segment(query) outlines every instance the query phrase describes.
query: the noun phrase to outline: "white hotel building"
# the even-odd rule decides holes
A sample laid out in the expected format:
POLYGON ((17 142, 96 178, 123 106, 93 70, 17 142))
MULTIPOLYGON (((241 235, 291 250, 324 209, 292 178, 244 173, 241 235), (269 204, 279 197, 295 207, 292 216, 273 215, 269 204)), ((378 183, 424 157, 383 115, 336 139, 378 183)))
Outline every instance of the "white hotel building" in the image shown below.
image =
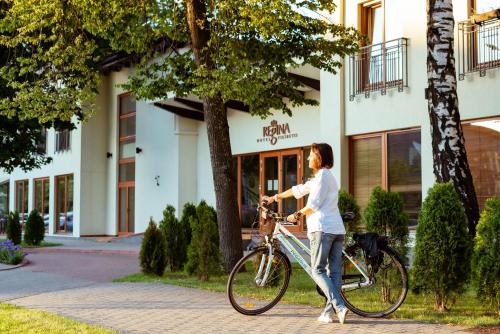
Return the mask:
MULTIPOLYGON (((370 38, 371 45, 345 60, 343 69, 336 75, 306 67, 292 71, 304 82, 304 94, 319 101, 320 106, 293 108, 293 117, 277 114, 265 120, 250 116, 241 103, 236 102, 229 104, 228 119, 238 182, 238 200, 244 229, 250 226, 254 213, 252 206, 260 196, 281 191, 310 177, 305 159, 309 145, 314 142, 327 142, 334 148, 335 160, 334 173, 342 188, 349 190, 363 207, 375 185, 402 193, 407 211, 414 222, 428 189, 434 182, 430 128, 425 91, 427 85, 426 68, 426 1, 378 0, 368 1, 340 0, 335 20, 346 25, 357 27, 370 38), (271 136, 279 128, 280 135, 271 136)), ((174 205, 178 214, 186 202, 198 202, 203 199, 215 206, 215 200, 205 123, 199 102, 193 99, 173 99, 166 101, 134 101, 132 96, 117 85, 126 82, 132 68, 127 67, 127 59, 111 58, 103 66, 103 79, 97 103, 100 109, 91 120, 68 133, 47 132, 47 153, 54 159, 50 164, 26 173, 18 169, 9 175, 0 170, 0 214, 15 210, 26 213, 35 208, 44 213, 48 234, 73 236, 116 235, 144 232, 150 216, 159 221, 166 204, 174 205)), ((456 23, 455 45, 460 113, 465 134, 467 152, 480 205, 489 197, 500 195, 500 13, 500 0, 454 0, 454 11, 456 23), (483 17, 471 15, 487 12, 483 17)), ((302 200, 289 199, 280 203, 280 212, 292 212, 303 204, 302 200)))

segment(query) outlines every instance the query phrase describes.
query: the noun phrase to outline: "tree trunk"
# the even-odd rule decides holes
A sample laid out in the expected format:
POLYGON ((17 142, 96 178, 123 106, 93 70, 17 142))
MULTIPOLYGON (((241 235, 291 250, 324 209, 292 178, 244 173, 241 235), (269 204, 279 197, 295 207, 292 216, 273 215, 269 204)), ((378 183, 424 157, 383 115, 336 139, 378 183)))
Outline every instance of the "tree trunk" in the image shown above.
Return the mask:
POLYGON ((428 6, 427 17, 428 21, 427 32, 427 41, 428 109, 431 126, 433 157, 433 167, 435 176, 438 182, 452 181, 462 201, 468 221, 469 234, 474 238, 475 230, 479 217, 479 209, 472 177, 467 158, 458 105, 457 88, 454 53, 454 24, 452 0, 428 0, 428 6))
MULTIPOLYGON (((225 270, 230 271, 243 254, 242 249, 241 226, 239 219, 237 203, 236 181, 233 175, 232 157, 228 124, 227 119, 227 110, 219 93, 212 97, 205 97, 203 104, 209 144, 213 179, 216 198, 216 205, 219 233, 220 248, 224 258, 225 270)), ((202 0, 186 0, 187 14, 187 21, 189 26, 191 38, 191 45, 197 66, 203 65, 209 70, 214 67, 208 46, 210 36, 209 23, 206 17, 206 3, 202 0)))

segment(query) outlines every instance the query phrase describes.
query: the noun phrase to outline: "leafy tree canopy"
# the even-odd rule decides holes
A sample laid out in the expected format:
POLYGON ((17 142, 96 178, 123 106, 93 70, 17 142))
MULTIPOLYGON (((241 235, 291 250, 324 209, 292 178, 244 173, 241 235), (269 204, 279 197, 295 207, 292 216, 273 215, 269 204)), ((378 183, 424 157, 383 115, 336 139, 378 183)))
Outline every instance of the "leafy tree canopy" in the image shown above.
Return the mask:
POLYGON ((208 46, 202 50, 202 56, 211 58, 208 63, 199 66, 195 63, 186 14, 186 1, 159 0, 1 0, 4 4, 4 17, 0 22, 0 43, 15 51, 22 45, 22 51, 11 55, 9 66, 2 67, 1 75, 9 80, 9 86, 17 90, 15 95, 0 102, 0 114, 11 114, 15 109, 21 119, 34 117, 46 121, 58 118, 68 120, 75 114, 85 118, 95 110, 94 102, 99 84, 99 60, 113 49, 142 55, 141 62, 127 86, 141 98, 151 99, 168 97, 170 92, 180 96, 191 94, 202 98, 221 94, 223 101, 238 100, 247 104, 252 114, 267 116, 272 108, 291 114, 290 105, 317 104, 316 100, 309 99, 296 89, 302 84, 287 74, 289 70, 307 64, 335 73, 340 66, 342 57, 356 50, 360 36, 356 30, 332 23, 327 18, 335 9, 333 2, 324 0, 233 0, 201 2, 205 7, 205 20, 198 22, 209 40, 208 46), (152 47, 160 40, 172 41, 162 50, 152 47), (159 58, 159 51, 168 55, 159 58))

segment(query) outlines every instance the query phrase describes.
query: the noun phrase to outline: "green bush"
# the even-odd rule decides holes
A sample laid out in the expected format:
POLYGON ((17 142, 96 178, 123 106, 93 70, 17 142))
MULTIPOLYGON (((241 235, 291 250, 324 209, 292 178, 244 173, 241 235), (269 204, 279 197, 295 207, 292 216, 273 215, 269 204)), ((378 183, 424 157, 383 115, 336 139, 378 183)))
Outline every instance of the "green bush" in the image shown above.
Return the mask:
POLYGON ((339 211, 343 214, 347 212, 352 212, 355 214, 355 218, 353 221, 344 223, 348 234, 351 234, 358 231, 361 220, 361 216, 360 209, 353 195, 348 192, 344 190, 339 190, 338 203, 339 211))
POLYGON ((15 245, 17 245, 21 244, 22 230, 22 228, 20 222, 19 214, 16 210, 16 212, 11 212, 9 213, 7 222, 6 231, 7 239, 11 240, 15 245))
POLYGON ((221 254, 219 248, 219 240, 216 211, 208 205, 203 200, 198 206, 196 210, 196 217, 191 217, 190 222, 192 233, 192 238, 188 250, 188 261, 186 265, 187 272, 192 275, 197 275, 200 280, 207 281, 211 275, 219 274, 222 272, 221 259, 221 254))
POLYGON ((409 232, 408 227, 408 216, 403 212, 404 205, 403 201, 399 193, 384 190, 380 187, 374 187, 363 215, 366 225, 367 232, 375 232, 389 237, 389 244, 398 251, 403 258, 406 258, 407 250, 407 241, 409 232))
POLYGON ((39 245, 43 241, 45 233, 45 229, 44 222, 42 217, 37 210, 33 210, 29 215, 25 227, 24 240, 27 245, 39 245))
POLYGON ((166 260, 167 266, 171 272, 179 271, 184 264, 187 251, 187 246, 185 232, 179 221, 175 216, 175 208, 169 204, 163 212, 163 220, 158 224, 165 237, 166 245, 166 260))
POLYGON ((477 227, 473 259, 473 280, 474 284, 477 288, 477 295, 479 299, 491 305, 500 316, 500 197, 495 197, 487 200, 477 227))
POLYGON ((140 256, 140 265, 144 274, 153 274, 159 276, 163 275, 166 265, 166 258, 165 254, 166 244, 165 237, 160 229, 159 230, 151 217, 148 227, 145 232, 141 247, 140 256))
POLYGON ((191 203, 186 203, 183 208, 181 219, 179 220, 181 232, 182 230, 183 232, 185 242, 185 246, 180 253, 179 256, 183 265, 187 262, 188 257, 187 253, 188 247, 191 242, 192 234, 190 220, 191 220, 197 217, 196 210, 196 206, 191 203))
POLYGON ((418 222, 416 236, 415 257, 413 265, 413 292, 428 292, 434 294, 435 309, 441 312, 445 311, 452 305, 456 295, 463 292, 469 277, 472 247, 471 241, 468 235, 466 217, 459 197, 452 183, 437 183, 430 189, 424 202, 418 222))

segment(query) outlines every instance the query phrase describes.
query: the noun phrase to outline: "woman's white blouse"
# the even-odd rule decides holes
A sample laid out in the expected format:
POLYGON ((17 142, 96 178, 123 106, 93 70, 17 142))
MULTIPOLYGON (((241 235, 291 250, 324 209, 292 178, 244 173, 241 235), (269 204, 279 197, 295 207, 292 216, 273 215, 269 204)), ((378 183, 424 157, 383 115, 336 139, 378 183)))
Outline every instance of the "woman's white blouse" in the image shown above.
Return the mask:
POLYGON ((293 194, 297 199, 309 194, 307 202, 307 206, 315 211, 307 217, 307 226, 308 232, 312 232, 321 231, 325 233, 336 234, 345 234, 345 229, 338 207, 338 195, 339 189, 335 178, 329 169, 323 168, 316 173, 315 177, 311 179, 304 184, 300 184, 292 187, 293 194))

